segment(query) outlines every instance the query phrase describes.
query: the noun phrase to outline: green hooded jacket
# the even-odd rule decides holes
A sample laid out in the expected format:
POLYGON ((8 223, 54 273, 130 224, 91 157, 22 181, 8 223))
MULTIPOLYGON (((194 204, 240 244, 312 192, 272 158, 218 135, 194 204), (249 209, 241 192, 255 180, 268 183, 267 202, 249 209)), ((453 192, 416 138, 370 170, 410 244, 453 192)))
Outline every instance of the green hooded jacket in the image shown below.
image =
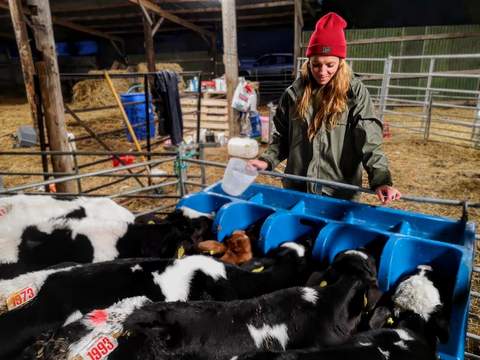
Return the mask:
MULTIPOLYGON (((303 95, 303 86, 301 80, 297 79, 282 95, 273 120, 275 127, 270 145, 260 158, 269 164, 269 169, 273 169, 281 162, 287 158, 285 173, 362 186, 362 164, 367 173, 371 190, 381 185, 393 185, 387 159, 381 148, 383 136, 382 131, 382 123, 375 114, 373 105, 368 91, 364 85, 357 77, 352 77, 348 98, 348 109, 342 115, 334 129, 327 131, 323 125, 316 134, 312 143, 308 139, 307 132, 309 124, 313 116, 313 108, 311 108, 309 117, 305 120, 299 119, 296 109, 297 99, 303 95)), ((355 191, 331 188, 317 184, 284 179, 283 184, 285 188, 319 194, 323 193, 337 198, 352 199, 357 195, 355 191)))

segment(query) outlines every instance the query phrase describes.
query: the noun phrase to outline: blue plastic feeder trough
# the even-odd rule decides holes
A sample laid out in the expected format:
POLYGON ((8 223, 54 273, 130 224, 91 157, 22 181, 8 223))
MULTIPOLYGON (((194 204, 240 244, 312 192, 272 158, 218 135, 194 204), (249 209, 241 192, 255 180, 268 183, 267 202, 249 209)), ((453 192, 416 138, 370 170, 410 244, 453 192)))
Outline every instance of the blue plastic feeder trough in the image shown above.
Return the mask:
POLYGON ((287 241, 296 241, 306 236, 315 239, 312 255, 315 259, 329 264, 337 254, 343 250, 365 247, 379 259, 378 268, 379 285, 384 292, 392 289, 403 276, 413 272, 419 264, 430 264, 445 280, 445 286, 449 289, 453 305, 450 321, 450 337, 448 343, 439 345, 439 355, 442 360, 463 359, 469 302, 475 232, 475 224, 447 218, 363 204, 256 184, 252 185, 240 196, 232 197, 222 191, 220 183, 216 183, 203 191, 189 195, 180 200, 177 207, 185 206, 202 212, 215 213, 214 230, 220 242, 235 230, 244 229, 257 222, 262 222, 259 243, 255 245, 265 253, 287 241))
MULTIPOLYGON (((136 136, 138 140, 143 140, 147 138, 147 131, 145 107, 145 93, 130 93, 131 88, 128 93, 121 94, 121 100, 128 118, 134 130, 136 136), (128 104, 134 102, 140 102, 136 104, 128 104)), ((155 137, 155 127, 153 110, 152 106, 151 99, 149 99, 150 138, 155 137)), ((128 141, 132 142, 134 141, 127 130, 127 137, 128 141)))

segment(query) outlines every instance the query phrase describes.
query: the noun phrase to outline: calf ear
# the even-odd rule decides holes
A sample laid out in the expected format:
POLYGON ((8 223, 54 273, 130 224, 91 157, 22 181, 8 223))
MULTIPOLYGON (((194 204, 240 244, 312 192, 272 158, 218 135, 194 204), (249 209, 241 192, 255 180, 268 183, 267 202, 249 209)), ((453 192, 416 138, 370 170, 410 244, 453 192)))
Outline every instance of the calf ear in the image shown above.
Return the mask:
POLYGON ((380 307, 375 308, 368 322, 369 329, 376 329, 384 327, 389 317, 391 317, 391 312, 387 307, 383 306, 378 306, 380 307))

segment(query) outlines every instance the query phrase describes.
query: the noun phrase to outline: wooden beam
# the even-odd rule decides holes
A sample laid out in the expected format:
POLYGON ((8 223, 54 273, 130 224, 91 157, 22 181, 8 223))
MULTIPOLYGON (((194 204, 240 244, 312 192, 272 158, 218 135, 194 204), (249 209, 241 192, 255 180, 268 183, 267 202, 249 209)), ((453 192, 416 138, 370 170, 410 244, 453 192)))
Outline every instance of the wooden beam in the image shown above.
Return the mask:
POLYGON ((104 38, 112 41, 123 42, 121 38, 107 34, 107 33, 96 30, 86 26, 77 24, 69 21, 67 20, 60 19, 57 17, 52 17, 52 20, 54 24, 60 26, 75 30, 81 32, 85 33, 98 37, 104 38))
POLYGON ((143 21, 147 20, 151 28, 152 25, 153 27, 153 21, 144 5, 140 2, 139 5, 142 11, 143 15, 143 21))
POLYGON ((163 23, 165 19, 164 17, 160 17, 155 25, 153 26, 152 31, 152 35, 153 37, 163 23))
POLYGON ((38 130, 38 121, 37 107, 38 99, 35 92, 34 80, 34 76, 36 72, 33 60, 27 28, 24 19, 24 15, 21 3, 21 0, 9 0, 9 6, 12 24, 14 29, 15 37, 17 43, 26 92, 27 100, 30 106, 31 120, 34 128, 38 130))
POLYGON ((223 42, 223 55, 225 70, 225 74, 227 89, 227 98, 229 113, 229 137, 232 138, 240 133, 239 125, 235 118, 235 114, 232 106, 231 108, 234 92, 238 82, 238 64, 237 41, 237 32, 236 19, 235 0, 222 0, 221 5, 222 10, 223 42))
POLYGON ((145 16, 143 17, 144 39, 144 43, 146 58, 148 72, 155 72, 156 70, 155 51, 154 46, 154 42, 151 24, 145 16))
POLYGON ((179 3, 205 3, 205 0, 156 0, 157 3, 161 3, 165 4, 172 3, 178 4, 179 3))
MULTIPOLYGON (((86 26, 74 23, 68 20, 67 20, 53 16, 49 16, 55 25, 61 26, 85 33, 95 36, 108 39, 112 41, 123 42, 121 38, 113 36, 103 32, 95 30, 86 26)), ((4 8, 8 10, 9 6, 5 1, 1 0, 0 3, 0 8, 4 8)), ((25 7, 22 12, 26 15, 31 15, 31 12, 25 7)))
POLYGON ((163 17, 172 22, 176 23, 192 30, 202 35, 212 38, 214 34, 213 33, 202 28, 190 22, 180 18, 174 15, 169 12, 162 9, 151 1, 149 0, 127 0, 130 2, 138 5, 141 3, 149 10, 163 17))
MULTIPOLYGON (((25 0, 27 7, 31 12, 28 18, 34 34, 35 45, 40 54, 41 61, 37 63, 40 86, 42 90, 42 99, 48 133, 49 145, 51 150, 56 151, 70 151, 70 147, 66 131, 64 107, 56 53, 51 14, 48 0, 25 0)), ((63 155, 59 156, 52 156, 53 172, 65 172, 69 173, 73 172, 74 165, 72 156, 63 155)), ((67 181, 69 182, 57 183, 57 190, 60 192, 76 192, 76 185, 74 181, 67 181)))
MULTIPOLYGON (((67 18, 70 20, 93 21, 115 19, 140 18, 142 14, 138 13, 139 14, 123 14, 90 16, 82 17, 81 16, 71 17, 67 18)), ((290 17, 293 13, 293 8, 292 11, 283 12, 279 13, 273 13, 254 15, 245 15, 237 16, 237 20, 251 20, 272 18, 279 17, 290 17)), ((208 18, 197 18, 185 19, 185 21, 193 22, 220 22, 222 21, 221 17, 212 17, 208 18)), ((90 25, 96 28, 100 27, 104 27, 115 26, 114 24, 102 24, 98 25, 90 25)), ((116 26, 120 26, 124 24, 118 23, 116 26)))
POLYGON ((304 26, 303 19, 302 4, 302 0, 295 0, 294 11, 294 74, 296 78, 297 72, 297 60, 301 55, 302 34, 303 24, 304 26))
POLYGON ((115 9, 127 7, 132 7, 131 3, 126 2, 122 3, 115 2, 110 4, 97 1, 93 4, 84 4, 80 2, 74 4, 66 5, 58 5, 52 6, 52 13, 65 12, 71 13, 74 12, 91 11, 95 11, 109 9, 115 9))
MULTIPOLYGON (((293 11, 289 11, 287 12, 277 13, 265 14, 255 15, 251 15, 237 16, 237 21, 244 20, 253 20, 264 19, 280 17, 291 17, 294 13, 293 11)), ((220 18, 215 18, 217 17, 213 18, 204 18, 192 19, 189 21, 196 22, 219 22, 223 20, 220 18)))
POLYGON ((90 25, 91 28, 100 29, 104 29, 121 28, 136 27, 140 29, 142 28, 143 24, 143 22, 132 22, 124 23, 126 22, 122 22, 120 23, 110 23, 90 25))
MULTIPOLYGON (((293 21, 293 17, 290 17, 283 20, 264 22, 247 23, 243 23, 237 24, 237 28, 243 28, 262 27, 276 25, 282 26, 280 25, 290 26, 293 21)), ((138 30, 134 29, 128 30, 116 30, 108 31, 109 34, 131 34, 129 35, 143 33, 143 29, 140 29, 141 23, 138 30)), ((180 27, 166 27, 158 30, 157 32, 176 32, 187 29, 180 27)))
POLYGON ((70 21, 80 21, 84 22, 93 21, 103 20, 118 19, 124 19, 139 18, 142 16, 141 12, 133 11, 132 13, 120 14, 112 14, 98 15, 81 16, 79 15, 63 18, 70 21))
MULTIPOLYGON (((289 0, 284 0, 282 1, 272 1, 261 3, 242 5, 235 6, 237 11, 245 10, 260 9, 267 9, 277 7, 293 6, 295 1, 289 0)), ((190 14, 191 13, 218 12, 220 12, 222 8, 220 7, 205 7, 203 8, 196 8, 186 9, 170 10, 171 13, 179 14, 184 13, 190 14)))

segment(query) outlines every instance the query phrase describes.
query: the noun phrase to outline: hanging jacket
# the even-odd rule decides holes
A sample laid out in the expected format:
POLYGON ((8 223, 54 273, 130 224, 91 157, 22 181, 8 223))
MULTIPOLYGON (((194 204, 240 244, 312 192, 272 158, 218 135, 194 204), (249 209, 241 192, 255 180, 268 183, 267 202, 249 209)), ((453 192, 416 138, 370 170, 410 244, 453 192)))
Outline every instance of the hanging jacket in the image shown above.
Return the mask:
MULTIPOLYGON (((312 107, 308 119, 300 119, 296 111, 297 100, 303 95, 303 87, 301 79, 297 79, 283 94, 273 120, 275 128, 270 145, 260 158, 269 164, 269 169, 273 169, 281 162, 287 158, 285 173, 290 174, 340 182, 360 186, 362 185, 362 164, 368 175, 369 185, 372 190, 381 185, 393 185, 387 159, 381 148, 383 138, 382 131, 382 123, 374 113, 374 108, 368 90, 357 77, 352 77, 348 99, 348 108, 341 116, 335 128, 328 131, 323 124, 314 137, 313 142, 309 141, 307 134, 308 127, 314 116, 312 107)), ((316 184, 284 179, 283 183, 286 188, 320 194, 322 193, 339 198, 352 199, 357 195, 355 191, 343 189, 337 189, 316 184)))
POLYGON ((159 135, 170 135, 171 140, 174 145, 181 143, 183 139, 183 123, 178 86, 178 76, 174 71, 165 70, 157 73, 155 77, 154 86, 152 90, 152 96, 155 101, 155 106, 159 122, 159 135))

